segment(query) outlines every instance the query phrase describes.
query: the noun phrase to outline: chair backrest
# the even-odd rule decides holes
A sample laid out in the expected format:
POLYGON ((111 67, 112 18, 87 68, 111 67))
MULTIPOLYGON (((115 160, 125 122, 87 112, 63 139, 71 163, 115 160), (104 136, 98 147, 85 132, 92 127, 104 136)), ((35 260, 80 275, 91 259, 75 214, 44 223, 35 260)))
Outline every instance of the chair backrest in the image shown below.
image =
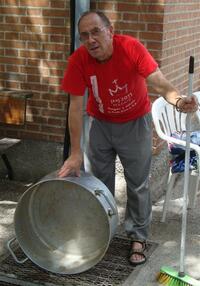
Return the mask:
MULTIPOLYGON (((152 115, 155 128, 157 133, 159 137, 165 140, 166 140, 165 134, 166 135, 171 136, 172 133, 176 131, 185 131, 186 129, 185 125, 186 115, 185 113, 181 113, 176 111, 175 107, 170 104, 162 97, 156 99, 153 104, 152 107, 152 115)), ((195 94, 199 102, 200 102, 200 92, 197 92, 193 94, 195 94)), ((200 113, 198 110, 196 113, 200 121, 200 113)))
POLYGON ((152 107, 152 114, 154 125, 159 137, 160 137, 165 140, 165 135, 171 136, 171 134, 175 131, 184 131, 185 129, 185 124, 186 114, 182 113, 176 111, 175 107, 170 104, 162 97, 156 99, 153 104, 152 107))

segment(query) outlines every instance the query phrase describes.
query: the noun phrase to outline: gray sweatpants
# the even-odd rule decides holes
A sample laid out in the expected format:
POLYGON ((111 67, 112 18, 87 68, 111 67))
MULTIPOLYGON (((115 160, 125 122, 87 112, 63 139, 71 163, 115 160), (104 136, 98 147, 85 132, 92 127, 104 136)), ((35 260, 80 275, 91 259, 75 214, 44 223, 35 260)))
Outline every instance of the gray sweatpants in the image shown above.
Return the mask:
POLYGON ((151 164, 152 144, 152 136, 151 115, 150 113, 136 120, 125 123, 112 123, 98 120, 94 118, 92 120, 89 135, 88 155, 92 170, 92 173, 104 183, 112 193, 114 196, 115 184, 115 165, 116 155, 118 155, 124 169, 124 174, 127 185, 127 200, 125 220, 125 229, 128 236, 137 239, 147 239, 149 227, 151 220, 151 201, 148 183, 149 179, 149 173, 151 164))

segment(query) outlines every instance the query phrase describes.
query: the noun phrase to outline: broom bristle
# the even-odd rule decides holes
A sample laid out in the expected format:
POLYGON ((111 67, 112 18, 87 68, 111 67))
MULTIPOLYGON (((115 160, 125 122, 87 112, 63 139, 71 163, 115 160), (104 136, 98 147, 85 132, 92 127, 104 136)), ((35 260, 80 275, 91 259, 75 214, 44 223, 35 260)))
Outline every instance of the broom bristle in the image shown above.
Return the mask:
POLYGON ((180 277, 178 272, 168 267, 162 267, 157 277, 157 280, 160 284, 168 286, 200 286, 200 281, 194 279, 186 275, 184 277, 180 277))
POLYGON ((177 278, 173 277, 168 274, 164 273, 160 273, 157 278, 157 281, 161 284, 167 286, 192 286, 192 284, 188 284, 188 283, 182 281, 181 282, 179 278, 177 278))

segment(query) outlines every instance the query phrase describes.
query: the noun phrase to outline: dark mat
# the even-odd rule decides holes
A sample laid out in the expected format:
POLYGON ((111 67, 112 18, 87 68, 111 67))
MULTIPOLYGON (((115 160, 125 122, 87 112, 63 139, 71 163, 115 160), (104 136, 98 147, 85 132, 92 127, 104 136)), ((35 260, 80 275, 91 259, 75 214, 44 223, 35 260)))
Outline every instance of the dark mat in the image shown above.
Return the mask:
MULTIPOLYGON (((102 260, 88 271, 74 275, 65 275, 55 274, 44 270, 33 264, 30 260, 21 265, 16 263, 10 255, 0 261, 0 281, 4 281, 5 284, 1 284, 0 285, 22 285, 28 286, 34 285, 67 286, 104 286, 113 286, 122 285, 131 273, 139 268, 130 265, 127 260, 130 246, 130 241, 128 238, 120 236, 115 236, 110 244, 107 252, 102 260)), ((147 247, 147 257, 150 256, 157 246, 157 244, 152 242, 148 242, 147 247)), ((23 256, 21 249, 16 250, 17 257, 23 256)))

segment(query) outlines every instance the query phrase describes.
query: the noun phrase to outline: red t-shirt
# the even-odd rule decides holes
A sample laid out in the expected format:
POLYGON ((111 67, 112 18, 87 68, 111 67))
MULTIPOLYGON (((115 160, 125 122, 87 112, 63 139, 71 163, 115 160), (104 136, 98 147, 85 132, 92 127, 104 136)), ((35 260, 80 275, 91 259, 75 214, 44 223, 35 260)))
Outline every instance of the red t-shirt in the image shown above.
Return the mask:
POLYGON ((100 63, 95 59, 91 57, 84 46, 79 47, 69 58, 67 68, 64 75, 61 88, 65 91, 73 95, 84 95, 86 88, 88 88, 89 94, 87 105, 87 110, 88 114, 99 119, 114 122, 126 122, 141 117, 150 111, 150 101, 147 92, 147 88, 145 78, 155 71, 158 65, 144 46, 137 40, 131 36, 123 35, 114 35, 113 42, 113 55, 106 63, 100 63))

